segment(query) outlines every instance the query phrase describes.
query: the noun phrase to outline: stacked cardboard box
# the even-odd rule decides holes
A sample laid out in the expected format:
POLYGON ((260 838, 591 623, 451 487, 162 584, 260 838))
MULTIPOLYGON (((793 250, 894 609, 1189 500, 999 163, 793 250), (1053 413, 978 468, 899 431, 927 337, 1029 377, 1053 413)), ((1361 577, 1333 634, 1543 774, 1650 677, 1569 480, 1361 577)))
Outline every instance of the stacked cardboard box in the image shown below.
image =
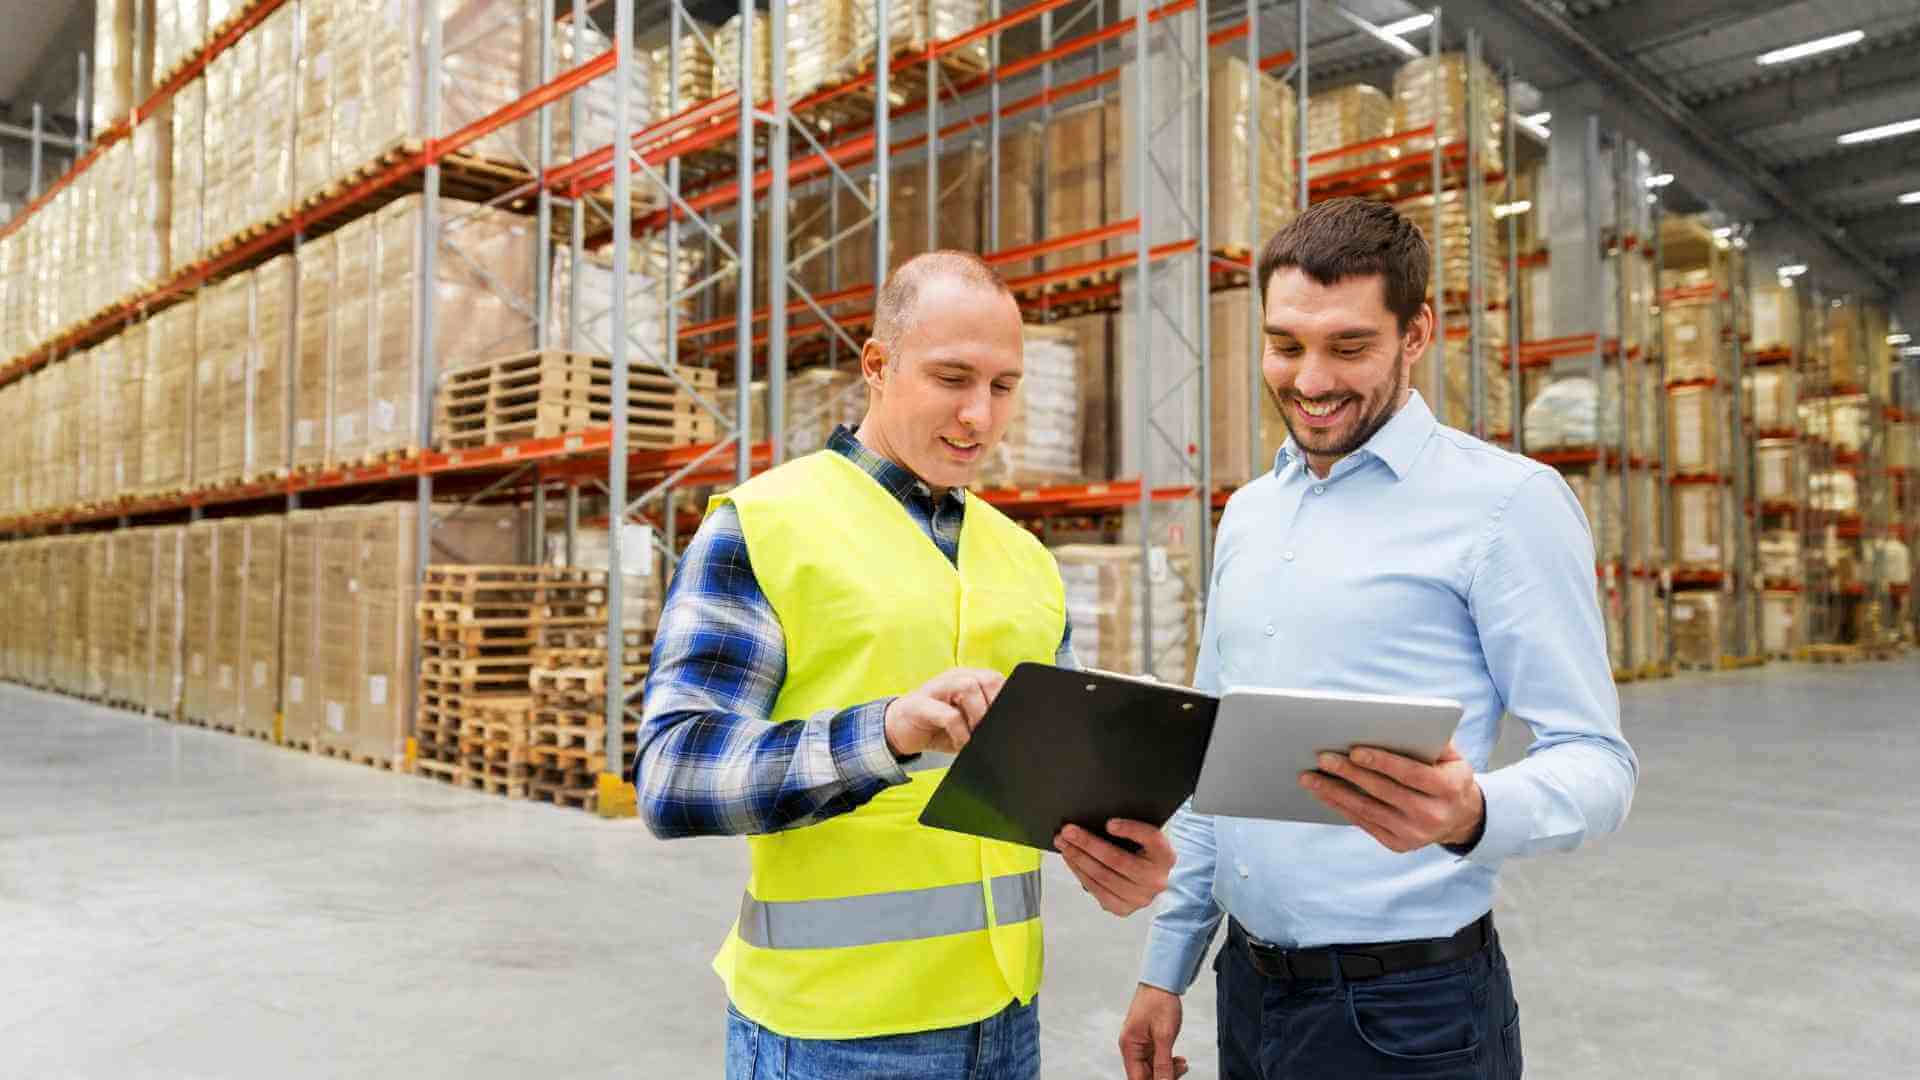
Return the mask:
POLYGON ((135 106, 145 100, 151 92, 156 29, 150 0, 96 0, 91 76, 93 80, 92 131, 101 133, 128 117, 135 106))
MULTIPOLYGON (((1045 130, 1038 122, 1014 122, 1002 124, 999 151, 999 199, 997 244, 982 244, 1003 251, 1028 246, 1040 239, 1040 188, 1045 130)), ((999 263, 995 268, 1009 280, 1016 280, 1035 271, 1039 264, 1036 259, 999 263)))
MULTIPOLYGON (((660 44, 653 49, 650 56, 655 77, 653 84, 653 114, 662 117, 675 115, 716 96, 713 55, 697 34, 682 31, 677 65, 669 44, 660 44), (677 68, 677 88, 674 80, 677 68)), ((710 36, 711 29, 702 31, 710 36)))
POLYGON ((1210 68, 1208 194, 1213 249, 1240 249, 1256 254, 1265 241, 1293 218, 1297 204, 1295 179, 1295 110, 1293 89, 1281 80, 1261 72, 1255 80, 1242 56, 1215 56, 1210 68), (1258 191, 1252 189, 1253 160, 1249 150, 1256 107, 1259 115, 1258 191))
POLYGON ((1785 351, 1797 355, 1803 352, 1800 312, 1800 293, 1790 285, 1761 285, 1750 289, 1751 318, 1748 350, 1754 352, 1785 351))
POLYGON ((795 0, 787 6, 787 90, 790 101, 797 101, 823 86, 835 81, 851 60, 857 47, 853 5, 849 0, 795 0))
POLYGON ((181 625, 185 668, 179 714, 182 720, 204 726, 212 723, 216 714, 215 668, 218 643, 219 615, 218 572, 220 564, 220 529, 217 521, 207 520, 190 523, 185 530, 181 625))
POLYGON ((206 184, 208 179, 206 130, 209 79, 194 79, 170 98, 171 124, 170 139, 168 248, 171 264, 184 266, 199 258, 213 238, 207 220, 206 184))
POLYGON ((1721 310, 1718 302, 1681 302, 1663 305, 1662 318, 1668 378, 1677 381, 1715 378, 1717 372, 1721 339, 1721 310))
POLYGON ((210 681, 209 726, 232 733, 241 729, 244 705, 247 599, 250 518, 237 517, 220 520, 217 529, 217 557, 214 569, 214 634, 209 663, 210 681))
POLYGON ((1591 471, 1569 472, 1564 479, 1580 502, 1594 536, 1597 557, 1604 562, 1626 562, 1635 567, 1659 565, 1665 561, 1660 539, 1660 513, 1658 476, 1650 471, 1635 470, 1627 477, 1627 490, 1630 501, 1633 548, 1630 553, 1622 550, 1626 519, 1621 507, 1621 477, 1617 471, 1591 471))
POLYGON ((80 695, 86 692, 87 634, 90 577, 87 564, 87 546, 92 539, 85 536, 62 536, 51 540, 48 557, 48 575, 52 596, 47 612, 50 628, 49 684, 52 689, 71 695, 80 695))
POLYGON ((197 398, 198 345, 198 300, 191 299, 161 311, 146 324, 148 328, 141 407, 141 441, 139 493, 151 495, 183 489, 192 481, 193 454, 196 447, 194 408, 197 398))
MULTIPOLYGON (((1443 145, 1449 146, 1468 137, 1469 95, 1476 101, 1478 130, 1472 134, 1479 142, 1480 166, 1489 173, 1502 170, 1503 154, 1502 128, 1505 120, 1505 98, 1500 79, 1483 63, 1471 67, 1463 53, 1446 53, 1437 58, 1423 57, 1409 61, 1396 72, 1393 82, 1396 131, 1408 131, 1435 123, 1437 105, 1438 132, 1443 145)), ((1431 136, 1402 143, 1404 155, 1429 151, 1435 143, 1431 136)))
POLYGON ((292 306, 295 302, 296 274, 294 255, 281 255, 254 270, 254 331, 248 361, 249 389, 242 471, 248 478, 283 475, 289 463, 290 421, 289 412, 293 387, 289 372, 294 330, 292 306))
POLYGON ((1724 523, 1724 489, 1716 484, 1685 484, 1673 487, 1670 496, 1673 506, 1675 529, 1675 563, 1682 569, 1697 571, 1719 571, 1724 567, 1725 550, 1722 544, 1722 531, 1724 523))
MULTIPOLYGON (((1120 106, 1117 98, 1074 107, 1055 114, 1045 129, 1042 237, 1053 238, 1085 232, 1124 217, 1121 185, 1124 172, 1120 106)), ((1076 266, 1121 251, 1132 250, 1132 239, 1089 244, 1047 255, 1047 268, 1076 266)))
POLYGON ((320 542, 330 511, 298 510, 286 514, 282 580, 281 699, 283 741, 294 746, 312 747, 324 718, 317 687, 321 644, 319 612, 323 601, 320 542))
POLYGON ((1763 652, 1771 657, 1786 659, 1805 642, 1800 629, 1801 594, 1791 591, 1766 591, 1760 595, 1760 639, 1763 652))
MULTIPOLYGON (((888 57, 897 57, 903 53, 923 50, 930 44, 958 36, 986 21, 986 5, 979 0, 904 0, 889 5, 888 57)), ((851 0, 852 21, 854 29, 854 50, 841 74, 847 75, 871 69, 875 51, 878 21, 876 3, 872 0, 851 0)), ((979 40, 948 54, 948 62, 963 61, 984 68, 987 58, 985 40, 979 40)))
MULTIPOLYGON (((614 79, 610 76, 597 79, 551 108, 550 162, 567 162, 614 142, 614 79)), ((577 26, 570 21, 553 25, 551 46, 554 77, 602 55, 611 47, 611 40, 592 25, 577 26)), ((655 111, 654 52, 641 49, 633 54, 627 107, 630 127, 637 130, 665 116, 655 111)), ((529 88, 541 84, 537 37, 525 51, 522 83, 529 88)), ((650 202, 657 200, 650 183, 637 174, 634 178, 634 192, 650 202)), ((796 73, 789 73, 789 101, 796 100, 806 92, 795 88, 796 73)), ((796 4, 789 8, 790 19, 799 17, 808 5, 796 4)))
POLYGON ((1711 669, 1717 667, 1721 656, 1722 626, 1722 597, 1720 593, 1709 591, 1683 591, 1675 594, 1672 599, 1672 633, 1675 658, 1678 663, 1692 668, 1711 669))
POLYGON ((1112 384, 1112 315, 1097 313, 1068 318, 1052 324, 1071 333, 1073 347, 1079 359, 1077 377, 1080 399, 1080 476, 1090 482, 1110 479, 1115 475, 1117 446, 1113 435, 1115 419, 1110 389, 1112 384))
POLYGON ((155 40, 153 70, 156 82, 161 81, 187 62, 207 36, 207 0, 158 0, 154 5, 155 40))
POLYGON ((180 671, 181 554, 184 528, 179 525, 128 529, 127 595, 131 610, 124 616, 129 620, 127 681, 121 695, 128 706, 162 717, 172 717, 178 702, 180 671))
POLYGON ((80 548, 79 562, 86 579, 86 610, 83 617, 86 633, 83 643, 83 660, 79 694, 95 701, 107 701, 112 680, 112 666, 124 618, 114 558, 113 532, 102 532, 75 538, 80 548))
POLYGON ((278 515, 263 515, 245 519, 241 540, 241 624, 235 636, 239 642, 235 726, 242 733, 271 740, 275 734, 275 719, 280 707, 280 655, 282 632, 282 579, 285 518, 278 515))
POLYGON ((299 249, 297 257, 297 320, 294 328, 290 465, 296 469, 317 469, 328 463, 332 437, 333 336, 336 263, 333 233, 299 249))
MULTIPOLYGON (((1259 370, 1261 343, 1251 327, 1249 309, 1257 295, 1247 288, 1213 292, 1210 302, 1212 480, 1217 485, 1240 485, 1271 469, 1276 454, 1287 438, 1286 426, 1263 379, 1255 389, 1249 372, 1259 370), (1257 413, 1258 435, 1251 430, 1257 413)), ((1117 356, 1116 363, 1126 364, 1131 358, 1117 356)))
MULTIPOLYGON (((740 61, 741 37, 744 27, 740 16, 736 14, 720 25, 713 33, 713 91, 715 95, 741 89, 740 61)), ((771 96, 771 29, 768 16, 763 13, 755 13, 751 29, 753 55, 751 97, 756 104, 769 101, 771 96)))
POLYGON ((1668 397, 1668 435, 1667 454, 1670 473, 1680 476, 1710 474, 1719 472, 1722 439, 1718 396, 1711 387, 1686 387, 1670 390, 1668 397))
POLYGON ((1137 545, 1070 544, 1052 548, 1060 567, 1076 659, 1083 666, 1124 673, 1142 674, 1141 645, 1146 635, 1141 621, 1139 589, 1144 585, 1152 590, 1152 674, 1164 681, 1184 683, 1191 678, 1198 637, 1185 578, 1189 569, 1186 554, 1156 548, 1150 553, 1145 578, 1137 545))
MULTIPOLYGON (((1467 193, 1456 188, 1441 192, 1439 230, 1442 279, 1439 284, 1452 307, 1462 308, 1470 294, 1473 232, 1478 228, 1481 239, 1479 259, 1483 282, 1482 301, 1489 305, 1504 304, 1508 298, 1505 229, 1493 216, 1491 200, 1484 200, 1477 214, 1469 212, 1467 193)), ((1393 206, 1430 236, 1434 229, 1434 198, 1429 194, 1397 200, 1393 206)), ((1487 321, 1490 326, 1505 328, 1504 312, 1487 321)))
POLYGON ((201 293, 198 309, 199 323, 196 332, 199 360, 196 374, 194 484, 204 486, 234 482, 244 478, 246 432, 252 382, 251 357, 254 331, 254 278, 249 271, 229 277, 201 293))
POLYGON ((1747 375, 1744 380, 1747 393, 1747 416, 1756 432, 1780 432, 1792 430, 1796 425, 1798 418, 1797 388, 1798 378, 1794 372, 1785 368, 1771 367, 1758 370, 1747 375))
POLYGON ((57 541, 52 538, 38 538, 6 546, 18 550, 7 580, 13 587, 11 609, 18 613, 18 619, 5 621, 11 625, 14 647, 14 670, 18 679, 29 686, 42 687, 49 685, 51 667, 49 651, 53 636, 51 621, 52 585, 51 548, 57 541))
MULTIPOLYGON (((1362 83, 1330 91, 1310 93, 1308 103, 1308 149, 1312 156, 1387 137, 1394 131, 1394 101, 1377 88, 1362 83)), ((1319 162, 1309 162, 1309 180, 1371 166, 1389 166, 1400 154, 1399 146, 1386 146, 1342 155, 1319 162)))
POLYGON ((1762 439, 1755 442, 1755 476, 1754 493, 1756 498, 1763 501, 1797 501, 1801 463, 1800 445, 1794 439, 1762 439))
POLYGON ((205 74, 206 98, 202 129, 204 141, 203 245, 210 250, 239 235, 258 218, 252 199, 256 166, 254 130, 265 118, 255 114, 251 95, 257 90, 262 38, 256 34, 246 34, 212 59, 205 74))
POLYGON ((1065 327, 1027 325, 1023 331, 1024 374, 1015 391, 1014 414, 999 444, 990 451, 976 480, 982 487, 1030 487, 1077 482, 1081 477, 1081 395, 1078 381, 1082 363, 1077 350, 1077 334, 1065 327))
MULTIPOLYGON (((825 447, 836 426, 857 427, 866 413, 867 401, 863 380, 856 369, 813 368, 790 376, 787 385, 787 449, 789 456, 799 456, 825 447)), ((763 404, 754 431, 766 432, 763 404)))
POLYGON ((1802 554, 1799 534, 1791 528, 1772 528, 1761 533, 1756 544, 1756 566, 1759 575, 1764 582, 1798 582, 1802 577, 1802 554))
POLYGON ((129 325, 121 334, 96 348, 102 410, 99 434, 103 446, 96 463, 98 470, 97 488, 103 501, 131 494, 141 483, 144 440, 143 400, 146 386, 146 368, 150 355, 152 324, 143 321, 129 325))

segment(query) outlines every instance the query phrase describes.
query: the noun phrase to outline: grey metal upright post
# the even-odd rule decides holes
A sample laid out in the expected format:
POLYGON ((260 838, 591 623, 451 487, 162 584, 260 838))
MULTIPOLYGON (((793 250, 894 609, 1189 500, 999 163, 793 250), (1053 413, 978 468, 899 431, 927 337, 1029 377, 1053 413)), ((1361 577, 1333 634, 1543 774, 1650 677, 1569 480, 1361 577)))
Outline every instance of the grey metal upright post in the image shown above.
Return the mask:
POLYGON ((1469 314, 1467 319, 1470 398, 1469 427, 1475 437, 1485 439, 1487 432, 1485 413, 1485 385, 1483 365, 1484 273, 1480 257, 1485 239, 1481 225, 1484 190, 1479 137, 1481 124, 1478 81, 1480 42, 1478 31, 1469 28, 1466 37, 1467 55, 1465 124, 1467 147, 1466 156, 1467 180, 1463 194, 1463 208, 1469 236, 1468 283, 1469 314))
MULTIPOLYGON (((927 155, 925 168, 926 190, 924 201, 926 249, 930 251, 940 248, 937 207, 939 196, 939 124, 940 102, 938 61, 930 48, 925 62, 927 155)), ((925 8, 915 7, 916 13, 922 10, 928 11, 929 18, 925 36, 930 45, 933 38, 931 18, 933 4, 925 8)))
POLYGON ((1634 547, 1630 426, 1632 422, 1632 397, 1627 337, 1629 302, 1629 222, 1638 210, 1639 189, 1633 182, 1633 159, 1630 145, 1622 135, 1615 146, 1616 176, 1616 298, 1617 363, 1619 395, 1617 443, 1621 531, 1620 566, 1622 658, 1624 667, 1631 672, 1636 665, 1632 595, 1633 551, 1634 547))
POLYGON ((536 564, 545 564, 547 503, 545 481, 537 464, 533 473, 532 505, 529 535, 531 550, 531 561, 536 564))
MULTIPOLYGON (((1002 34, 996 33, 991 36, 989 44, 988 125, 988 199, 986 237, 986 250, 996 252, 1000 249, 1001 239, 1000 229, 1001 195, 1000 175, 1001 131, 1001 81, 999 76, 1002 34)), ((1001 0, 989 0, 988 19, 997 23, 1001 14, 1001 0)))
MULTIPOLYGON (((533 274, 535 293, 533 307, 536 323, 534 340, 535 348, 543 350, 552 346, 550 338, 552 195, 545 178, 552 163, 552 107, 544 104, 537 112, 536 132, 537 222, 533 274)), ((554 78, 553 31, 555 19, 554 0, 539 0, 538 84, 544 86, 554 78)))
POLYGON ((30 182, 29 195, 30 201, 38 199, 42 193, 43 143, 44 119, 42 106, 37 102, 33 105, 30 150, 30 182))
MULTIPOLYGON (((1199 487, 1197 528, 1198 582, 1196 593, 1202 611, 1209 598, 1208 586, 1211 580, 1213 487, 1211 403, 1213 399, 1210 287, 1214 256, 1210 200, 1204 196, 1197 200, 1196 290, 1199 418, 1197 435, 1199 487)), ((1198 122, 1195 141, 1195 175, 1204 175, 1210 161, 1211 65, 1203 51, 1198 67, 1198 122)), ((1249 114, 1258 115, 1263 101, 1263 77, 1256 63, 1249 71, 1249 114)), ((1203 36, 1210 24, 1208 0, 1196 0, 1196 18, 1203 36)), ((1246 146, 1249 161, 1257 161, 1261 151, 1256 128, 1246 146)), ((1245 204, 1257 227, 1261 204, 1256 195, 1245 204)), ((1249 411, 1257 417, 1259 397, 1249 398, 1249 411)), ((1145 233, 1140 236, 1141 248, 1148 247, 1145 233)), ((1248 0, 1250 8, 1258 1, 1248 0)), ((1249 305, 1254 303, 1250 290, 1249 305)))
MULTIPOLYGON (((1649 362, 1656 363, 1658 450, 1659 468, 1658 507, 1662 562, 1658 579, 1663 592, 1665 636, 1662 664, 1670 671, 1675 655, 1673 624, 1673 587, 1669 569, 1674 559, 1675 525, 1671 486, 1671 462, 1667 451, 1670 401, 1667 385, 1667 358, 1663 327, 1656 327, 1653 341, 1658 343, 1657 361, 1649 354, 1649 362)), ((1664 271, 1663 204, 1656 202, 1650 226, 1654 251, 1651 279, 1654 283, 1653 298, 1664 308, 1659 287, 1664 271)))
MULTIPOLYGON (((665 362, 670 370, 677 370, 679 365, 681 236, 680 215, 672 204, 681 194, 681 157, 677 153, 666 162, 666 175, 669 191, 666 224, 667 261, 664 290, 667 300, 664 322, 666 335, 665 362)), ((668 70, 667 117, 677 115, 679 108, 680 53, 682 9, 679 0, 669 0, 668 70)), ((703 273, 711 271, 711 267, 702 267, 703 273)))
POLYGON ((1739 658, 1752 656, 1751 587, 1751 532, 1746 503, 1751 494, 1752 440, 1746 437, 1744 390, 1745 362, 1740 336, 1739 293, 1745 289, 1746 260, 1743 255, 1737 259, 1738 268, 1728 283, 1727 309, 1729 314, 1730 348, 1723 353, 1730 366, 1727 390, 1731 423, 1728 432, 1733 459, 1727 463, 1731 471, 1735 550, 1731 565, 1735 588, 1735 636, 1739 658))
MULTIPOLYGON (((634 41, 633 0, 615 0, 614 48, 616 52, 613 95, 613 285, 611 291, 611 433, 608 476, 607 610, 605 772, 624 776, 623 741, 627 697, 624 675, 624 534, 628 507, 627 486, 629 371, 628 281, 632 242, 631 210, 632 128, 630 95, 634 41)), ((752 9, 743 3, 743 9, 749 17, 752 9)))
MULTIPOLYGON (((1297 209, 1304 212, 1309 206, 1310 196, 1308 176, 1310 149, 1307 133, 1310 90, 1310 0, 1298 0, 1297 23, 1296 61, 1298 66, 1295 127, 1297 170, 1297 209)), ((1249 51, 1254 71, 1259 71, 1257 20, 1251 9, 1257 7, 1258 0, 1249 0, 1249 51)))
MULTIPOLYGON (((441 171, 438 158, 432 158, 425 169, 419 234, 420 261, 414 285, 418 319, 419 362, 416 373, 417 423, 416 430, 417 446, 430 447, 433 427, 432 410, 437 375, 435 357, 434 285, 437 276, 441 171)), ((436 7, 421 5, 414 10, 428 23, 425 29, 427 45, 424 118, 429 147, 441 136, 441 67, 443 59, 443 26, 436 7)), ((416 481, 416 520, 414 584, 417 589, 424 585, 426 568, 431 560, 433 485, 431 474, 422 470, 416 481)), ((417 637, 411 649, 409 700, 417 700, 422 656, 417 637)))
POLYGON ((91 140, 90 73, 87 53, 83 51, 77 54, 78 72, 75 115, 77 136, 74 142, 75 159, 84 153, 91 140))
POLYGON ((879 290, 888 273, 890 189, 890 57, 890 0, 875 0, 876 19, 874 152, 875 186, 872 239, 874 244, 873 275, 874 301, 877 309, 879 290))
MULTIPOLYGON (((580 332, 580 279, 584 271, 585 217, 587 198, 576 196, 573 200, 569 217, 569 286, 567 300, 567 331, 564 346, 569 350, 581 349, 580 332)), ((568 97, 569 121, 569 162, 578 161, 581 155, 582 112, 580 95, 576 93, 568 97)), ((584 46, 585 0, 571 0, 569 30, 572 38, 574 63, 581 63, 584 46)), ((567 565, 573 566, 572 552, 567 565)))
POLYGON ((770 441, 770 464, 777 465, 784 459, 785 413, 788 337, 788 248, 790 241, 788 219, 788 161, 791 136, 786 63, 788 0, 771 0, 771 109, 773 116, 769 144, 769 167, 770 171, 768 243, 769 316, 767 436, 770 441))
MULTIPOLYGON (((1510 208, 1506 218, 1508 299, 1507 304, 1508 347, 1507 366, 1509 375, 1510 441, 1516 453, 1524 453, 1524 376, 1521 362, 1523 322, 1518 245, 1518 214, 1511 211, 1517 195, 1517 140, 1513 94, 1514 73, 1510 63, 1504 70, 1503 89, 1505 112, 1503 131, 1505 176, 1503 200, 1510 208)), ((1544 204, 1544 194, 1535 191, 1534 198, 1544 204)), ((1544 213, 1543 206, 1535 206, 1534 213, 1544 213)))
POLYGON ((1433 271, 1431 287, 1434 314, 1432 350, 1429 372, 1430 408, 1444 420, 1449 418, 1445 397, 1446 336, 1442 215, 1444 141, 1441 118, 1445 103, 1445 81, 1442 60, 1442 28, 1441 9, 1435 6, 1430 31, 1430 56, 1433 67, 1430 96, 1432 125, 1430 175, 1432 206, 1432 226, 1430 239, 1433 271))
POLYGON ((570 480, 566 486, 565 503, 565 529, 564 538, 566 567, 572 568, 577 565, 577 544, 580 515, 580 493, 578 483, 570 480))
POLYGON ((751 477, 751 393, 754 294, 753 235, 753 142, 755 118, 752 71, 754 2, 741 0, 739 9, 741 24, 738 61, 737 199, 736 324, 736 413, 735 468, 736 482, 744 483, 751 477))
POLYGON ((1148 0, 1135 0, 1134 57, 1135 100, 1133 161, 1139 222, 1136 240, 1136 302, 1131 379, 1139 415, 1135 432, 1140 468, 1137 508, 1139 515, 1139 582, 1141 630, 1140 654, 1142 674, 1154 671, 1152 590, 1150 583, 1153 479, 1151 443, 1152 390, 1150 384, 1150 339, 1152 320, 1150 271, 1151 221, 1151 199, 1148 194, 1150 122, 1148 104, 1152 99, 1149 72, 1149 42, 1151 30, 1148 0))
MULTIPOLYGON (((1249 478, 1258 477, 1265 469, 1262 440, 1261 404, 1267 394, 1260 363, 1264 342, 1263 282, 1259 279, 1259 260, 1265 244, 1261 222, 1261 152, 1264 122, 1258 96, 1248 111, 1248 234, 1246 238, 1248 253, 1248 333, 1253 355, 1241 358, 1247 366, 1247 388, 1248 396, 1247 434, 1249 478)), ((1245 41, 1245 61, 1257 88, 1260 75, 1260 0, 1248 0, 1248 31, 1245 41)), ((1306 99, 1305 60, 1306 47, 1304 35, 1297 51, 1298 79, 1296 101, 1306 99)), ((1304 199, 1306 174, 1303 166, 1297 179, 1299 192, 1304 199)), ((1305 146, 1305 127, 1295 132, 1301 146, 1305 146)), ((1303 14, 1308 0, 1299 0, 1303 14)), ((1210 502, 1206 514, 1212 516, 1210 502)))

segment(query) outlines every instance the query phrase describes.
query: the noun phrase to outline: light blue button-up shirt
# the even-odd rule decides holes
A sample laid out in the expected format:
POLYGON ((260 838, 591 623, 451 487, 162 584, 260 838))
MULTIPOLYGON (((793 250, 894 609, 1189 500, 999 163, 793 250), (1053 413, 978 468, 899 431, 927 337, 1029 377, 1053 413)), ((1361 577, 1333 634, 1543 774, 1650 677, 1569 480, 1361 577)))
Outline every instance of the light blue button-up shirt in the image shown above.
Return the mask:
MULTIPOLYGON (((1466 707, 1453 741, 1478 772, 1487 810, 1483 836, 1465 858, 1438 846, 1396 855, 1358 828, 1205 816, 1183 808, 1168 826, 1179 859, 1150 931, 1141 981, 1182 993, 1193 979, 1225 911, 1256 937, 1292 948, 1446 937, 1491 909, 1497 869, 1507 858, 1575 848, 1587 837, 1616 830, 1628 812, 1639 766, 1623 735, 1596 591, 1594 546, 1579 502, 1555 470, 1439 424, 1418 392, 1366 445, 1317 478, 1292 440, 1278 453, 1274 469, 1233 495, 1220 525, 1194 684, 1204 691, 1257 686, 1452 698, 1466 707), (1527 724, 1535 737, 1524 760, 1491 773, 1485 769, 1507 711, 1527 724)), ((1296 773, 1283 769, 1272 782, 1294 785, 1296 773)))

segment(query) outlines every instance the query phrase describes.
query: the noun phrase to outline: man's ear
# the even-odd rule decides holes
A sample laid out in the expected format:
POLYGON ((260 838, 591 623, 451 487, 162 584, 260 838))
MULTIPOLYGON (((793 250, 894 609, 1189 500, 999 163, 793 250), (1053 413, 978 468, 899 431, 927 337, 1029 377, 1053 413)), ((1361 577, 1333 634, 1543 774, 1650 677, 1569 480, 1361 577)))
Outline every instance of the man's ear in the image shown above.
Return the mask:
POLYGON ((1433 340, 1435 325, 1434 311, 1431 305, 1424 303, 1409 323, 1403 339, 1403 344, 1410 362, 1421 359, 1433 340))
POLYGON ((869 338, 863 343, 860 359, 862 374, 870 389, 876 392, 882 390, 889 365, 885 348, 876 338, 869 338))

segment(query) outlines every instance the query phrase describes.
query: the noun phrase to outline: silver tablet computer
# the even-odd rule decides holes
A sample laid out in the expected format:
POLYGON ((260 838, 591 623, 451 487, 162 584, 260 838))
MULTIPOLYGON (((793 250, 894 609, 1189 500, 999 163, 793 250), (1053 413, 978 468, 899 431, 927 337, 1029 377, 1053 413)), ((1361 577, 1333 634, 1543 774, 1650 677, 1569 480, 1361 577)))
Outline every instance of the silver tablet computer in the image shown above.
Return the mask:
POLYGON ((1343 753, 1360 746, 1374 747, 1431 763, 1444 752, 1464 711, 1461 702, 1445 699, 1290 690, 1234 688, 1223 694, 1193 800, 1194 810, 1204 814, 1341 825, 1350 823, 1299 785, 1299 774, 1317 769, 1317 755, 1324 751, 1343 753))

